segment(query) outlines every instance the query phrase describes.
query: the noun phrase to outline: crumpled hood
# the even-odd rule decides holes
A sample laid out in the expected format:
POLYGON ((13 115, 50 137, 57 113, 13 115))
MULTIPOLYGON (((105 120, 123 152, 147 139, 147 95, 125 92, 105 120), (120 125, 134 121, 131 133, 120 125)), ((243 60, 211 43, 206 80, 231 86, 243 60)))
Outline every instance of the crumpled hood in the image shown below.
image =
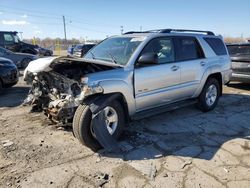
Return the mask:
POLYGON ((65 57, 59 56, 61 57, 52 57, 40 58, 36 60, 30 62, 28 66, 26 68, 24 72, 24 79, 25 79, 28 72, 35 73, 44 72, 48 72, 52 70, 52 69, 50 66, 51 64, 55 62, 56 59, 71 60, 83 62, 88 63, 90 63, 108 66, 113 67, 123 67, 122 65, 116 64, 110 62, 100 61, 101 60, 88 59, 76 58, 78 59, 65 57))
POLYGON ((40 58, 36 60, 30 62, 28 66, 26 68, 24 72, 24 79, 25 79, 27 72, 36 73, 42 72, 43 71, 47 72, 51 70, 50 65, 54 60, 58 58, 59 57, 47 57, 45 58, 40 58))

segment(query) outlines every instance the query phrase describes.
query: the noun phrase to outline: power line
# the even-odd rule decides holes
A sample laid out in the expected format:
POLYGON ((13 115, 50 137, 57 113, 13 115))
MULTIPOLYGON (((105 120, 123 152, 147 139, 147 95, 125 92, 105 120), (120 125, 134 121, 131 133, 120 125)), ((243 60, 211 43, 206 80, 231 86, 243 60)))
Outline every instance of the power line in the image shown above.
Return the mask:
POLYGON ((71 27, 82 30, 85 30, 97 33, 107 34, 107 33, 116 35, 113 33, 111 33, 107 31, 108 32, 97 30, 91 29, 83 27, 80 26, 79 28, 79 26, 71 25, 71 27))

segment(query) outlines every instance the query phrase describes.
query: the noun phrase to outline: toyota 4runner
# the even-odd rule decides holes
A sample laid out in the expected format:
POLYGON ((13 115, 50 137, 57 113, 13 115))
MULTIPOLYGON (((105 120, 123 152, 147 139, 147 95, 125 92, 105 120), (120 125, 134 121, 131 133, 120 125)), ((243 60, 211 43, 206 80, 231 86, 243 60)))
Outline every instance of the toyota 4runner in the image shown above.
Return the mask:
POLYGON ((209 111, 215 108, 222 93, 222 85, 228 82, 231 72, 231 64, 227 49, 221 37, 209 31, 163 29, 143 32, 129 32, 120 36, 116 36, 106 39, 89 51, 84 58, 51 57, 39 59, 30 63, 24 72, 24 79, 33 85, 25 102, 33 105, 33 110, 43 110, 51 120, 65 124, 72 124, 74 134, 81 142, 94 150, 101 148, 93 128, 93 119, 98 111, 104 112, 104 117, 98 126, 105 125, 110 135, 114 138, 118 138, 121 134, 125 124, 131 119, 136 119, 157 113, 196 103, 198 108, 205 112, 209 111))

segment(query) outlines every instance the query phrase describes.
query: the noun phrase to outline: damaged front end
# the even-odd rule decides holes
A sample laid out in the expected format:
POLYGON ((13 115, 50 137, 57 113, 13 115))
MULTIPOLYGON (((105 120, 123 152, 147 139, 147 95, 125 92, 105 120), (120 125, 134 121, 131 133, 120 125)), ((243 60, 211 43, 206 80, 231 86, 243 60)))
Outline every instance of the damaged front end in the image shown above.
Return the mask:
MULTIPOLYGON (((47 65, 39 69, 35 64, 40 62, 33 61, 27 68, 24 75, 24 79, 27 83, 32 85, 28 95, 24 102, 24 104, 32 105, 32 111, 42 111, 53 121, 59 123, 66 124, 71 123, 76 109, 83 101, 88 96, 103 92, 103 88, 97 84, 99 82, 89 83, 87 75, 89 74, 107 70, 114 68, 106 65, 96 64, 85 62, 79 60, 68 58, 58 58, 52 60, 51 63, 47 63, 47 65)), ((44 64, 46 64, 46 60, 44 60, 44 64)))

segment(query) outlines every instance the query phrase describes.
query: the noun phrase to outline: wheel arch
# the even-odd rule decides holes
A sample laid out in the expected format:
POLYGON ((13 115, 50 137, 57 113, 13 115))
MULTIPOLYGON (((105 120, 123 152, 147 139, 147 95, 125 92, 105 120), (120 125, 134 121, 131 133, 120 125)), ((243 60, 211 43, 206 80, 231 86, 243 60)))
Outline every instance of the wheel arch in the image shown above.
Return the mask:
POLYGON ((222 81, 222 74, 219 72, 211 74, 210 74, 207 79, 207 80, 211 78, 212 78, 216 79, 219 83, 220 87, 220 97, 222 94, 222 89, 223 91, 222 84, 223 86, 222 81))
POLYGON ((122 93, 118 92, 113 92, 115 93, 101 94, 97 94, 89 96, 85 99, 84 99, 83 103, 85 103, 89 105, 92 112, 93 113, 95 113, 105 106, 105 104, 111 101, 116 100, 122 105, 123 109, 125 114, 124 115, 126 123, 130 122, 129 121, 129 114, 128 105, 126 99, 122 93))

